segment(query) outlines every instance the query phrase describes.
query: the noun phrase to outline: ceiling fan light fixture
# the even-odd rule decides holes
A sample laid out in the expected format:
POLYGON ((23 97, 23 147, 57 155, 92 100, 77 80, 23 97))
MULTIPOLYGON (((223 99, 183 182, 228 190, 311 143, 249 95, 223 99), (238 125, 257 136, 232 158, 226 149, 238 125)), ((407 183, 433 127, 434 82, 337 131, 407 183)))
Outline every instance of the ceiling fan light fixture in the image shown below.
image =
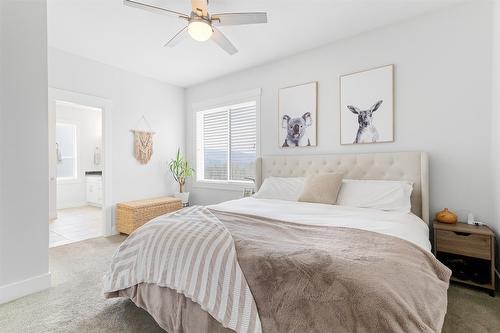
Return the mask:
POLYGON ((194 20, 189 23, 188 28, 188 32, 193 39, 200 42, 207 41, 212 36, 213 32, 213 30, 210 24, 202 20, 194 20))

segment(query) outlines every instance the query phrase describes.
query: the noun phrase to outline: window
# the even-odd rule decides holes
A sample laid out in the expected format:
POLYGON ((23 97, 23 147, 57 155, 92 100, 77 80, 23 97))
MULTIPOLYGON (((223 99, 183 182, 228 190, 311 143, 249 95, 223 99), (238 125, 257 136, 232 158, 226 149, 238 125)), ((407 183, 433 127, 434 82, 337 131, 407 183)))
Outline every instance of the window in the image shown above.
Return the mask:
POLYGON ((257 151, 257 105, 255 101, 221 107, 197 112, 197 181, 226 182, 250 182, 249 178, 255 178, 255 163, 257 151))
POLYGON ((76 125, 71 124, 56 123, 56 137, 57 171, 57 180, 64 180, 77 179, 77 148, 76 144, 77 140, 76 133, 76 125))

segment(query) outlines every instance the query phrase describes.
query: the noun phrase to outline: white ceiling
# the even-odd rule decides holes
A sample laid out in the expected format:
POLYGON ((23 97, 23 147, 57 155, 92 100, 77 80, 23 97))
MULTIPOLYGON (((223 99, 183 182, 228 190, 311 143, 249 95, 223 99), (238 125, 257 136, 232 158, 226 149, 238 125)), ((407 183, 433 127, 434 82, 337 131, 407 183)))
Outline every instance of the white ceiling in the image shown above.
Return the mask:
MULTIPOLYGON (((168 17, 124 6, 122 0, 48 0, 48 30, 50 46, 120 68, 180 86, 186 87, 237 71, 323 45, 339 39, 351 36, 449 5, 461 0, 245 0, 212 0, 209 5, 209 13, 228 12, 267 11, 269 24, 241 26, 229 26, 219 28, 240 50, 236 55, 230 56, 210 41, 200 43, 188 38, 174 48, 163 48, 164 43, 186 24, 176 17, 168 17)), ((191 8, 189 0, 142 0, 146 2, 189 14, 191 8)))

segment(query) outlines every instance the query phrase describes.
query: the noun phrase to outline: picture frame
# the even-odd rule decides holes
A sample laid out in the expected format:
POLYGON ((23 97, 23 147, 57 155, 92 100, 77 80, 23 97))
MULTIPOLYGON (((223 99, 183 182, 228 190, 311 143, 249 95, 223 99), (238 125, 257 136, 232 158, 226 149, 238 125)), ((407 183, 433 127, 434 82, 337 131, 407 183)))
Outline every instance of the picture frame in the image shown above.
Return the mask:
POLYGON ((311 147, 317 146, 317 126, 318 122, 317 115, 318 103, 317 99, 318 91, 318 81, 314 81, 306 83, 290 86, 279 89, 278 104, 278 143, 280 148, 288 148, 311 147))
POLYGON ((394 65, 390 64, 348 74, 341 75, 339 79, 340 93, 340 141, 341 145, 382 143, 394 142, 394 65))

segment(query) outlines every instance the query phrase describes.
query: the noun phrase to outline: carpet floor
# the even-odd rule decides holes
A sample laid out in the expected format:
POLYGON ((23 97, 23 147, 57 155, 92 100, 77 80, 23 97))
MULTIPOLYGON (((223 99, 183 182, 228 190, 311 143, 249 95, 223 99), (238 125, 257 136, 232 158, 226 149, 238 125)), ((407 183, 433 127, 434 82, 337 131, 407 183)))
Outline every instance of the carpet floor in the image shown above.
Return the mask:
MULTIPOLYGON (((164 332, 145 311, 136 307, 131 301, 122 299, 104 300, 101 291, 101 278, 109 263, 111 258, 117 247, 124 240, 122 235, 105 238, 97 238, 50 249, 50 270, 52 274, 52 287, 48 290, 16 300, 0 306, 0 332, 38 332, 153 332, 164 332)), ((485 292, 453 284, 449 290, 449 304, 443 332, 463 333, 500 332, 500 297, 491 297, 485 292)))

